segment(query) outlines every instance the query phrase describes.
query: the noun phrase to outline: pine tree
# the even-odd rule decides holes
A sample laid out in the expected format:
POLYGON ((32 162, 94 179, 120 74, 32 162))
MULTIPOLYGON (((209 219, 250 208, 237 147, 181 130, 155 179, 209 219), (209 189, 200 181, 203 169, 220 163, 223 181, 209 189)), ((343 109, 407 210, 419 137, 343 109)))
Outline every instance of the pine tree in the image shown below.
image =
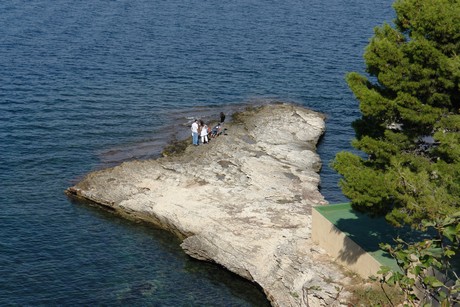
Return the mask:
POLYGON ((396 12, 394 27, 387 24, 377 27, 364 55, 368 77, 354 72, 348 74, 346 78, 348 85, 358 100, 362 117, 353 123, 356 135, 351 145, 365 154, 358 155, 348 152, 338 153, 332 165, 342 176, 340 184, 343 192, 350 200, 355 209, 378 215, 386 215, 387 220, 396 225, 409 224, 416 227, 422 219, 432 219, 449 215, 459 210, 460 204, 460 0, 397 0, 393 6, 396 12))

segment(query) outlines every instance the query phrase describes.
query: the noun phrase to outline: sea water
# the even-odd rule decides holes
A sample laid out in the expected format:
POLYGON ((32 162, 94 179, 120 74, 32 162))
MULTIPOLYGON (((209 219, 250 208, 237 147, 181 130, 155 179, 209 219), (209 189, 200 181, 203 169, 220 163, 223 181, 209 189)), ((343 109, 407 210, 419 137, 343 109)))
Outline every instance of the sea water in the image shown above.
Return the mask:
POLYGON ((300 104, 326 115, 327 130, 318 147, 323 162, 321 191, 330 203, 346 201, 337 185, 339 177, 328 165, 338 151, 349 150, 353 132, 350 123, 359 116, 358 104, 344 81, 345 74, 350 71, 364 72, 363 51, 373 33, 373 27, 392 20, 394 13, 389 0, 366 1, 362 0, 292 0, 278 1, 244 0, 217 1, 209 0, 131 0, 127 1, 93 0, 11 0, 0 3, 0 305, 86 305, 215 306, 263 306, 268 304, 260 289, 217 266, 189 259, 180 249, 178 240, 171 235, 147 225, 130 222, 95 207, 68 199, 63 191, 93 170, 115 165, 127 160, 157 157, 168 140, 189 134, 190 120, 197 116, 212 121, 222 111, 229 113, 248 104, 284 101, 300 104))

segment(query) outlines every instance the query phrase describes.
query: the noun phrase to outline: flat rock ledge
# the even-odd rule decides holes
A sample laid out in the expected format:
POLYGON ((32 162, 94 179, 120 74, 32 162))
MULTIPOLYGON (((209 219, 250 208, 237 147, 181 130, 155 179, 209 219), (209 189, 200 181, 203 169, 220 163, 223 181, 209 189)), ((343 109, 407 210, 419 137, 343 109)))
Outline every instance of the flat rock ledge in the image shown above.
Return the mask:
POLYGON ((181 246, 186 253, 197 259, 214 262, 239 275, 260 285, 273 306, 335 306, 344 305, 348 294, 342 288, 347 279, 340 268, 317 246, 311 240, 311 207, 327 203, 318 190, 321 161, 316 152, 316 145, 325 129, 324 116, 296 105, 280 103, 249 108, 243 112, 235 114, 230 122, 225 124, 227 133, 204 145, 187 147, 183 154, 151 160, 126 162, 116 167, 90 173, 80 182, 66 191, 70 195, 87 199, 129 218, 146 221, 173 232, 183 240, 181 246))

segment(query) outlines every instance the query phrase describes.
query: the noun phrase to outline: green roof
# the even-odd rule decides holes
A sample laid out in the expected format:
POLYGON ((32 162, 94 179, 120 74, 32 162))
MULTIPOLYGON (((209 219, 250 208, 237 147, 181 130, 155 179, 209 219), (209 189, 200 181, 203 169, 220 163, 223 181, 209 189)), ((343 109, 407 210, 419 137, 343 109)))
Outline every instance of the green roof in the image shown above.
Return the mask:
POLYGON ((383 265, 388 266, 394 270, 398 269, 396 262, 388 253, 379 248, 379 243, 387 243, 394 244, 393 238, 401 237, 402 238, 413 238, 421 235, 406 227, 401 228, 397 228, 387 223, 383 217, 373 217, 353 210, 350 203, 340 204, 316 207, 314 208, 348 237, 351 239, 383 265))

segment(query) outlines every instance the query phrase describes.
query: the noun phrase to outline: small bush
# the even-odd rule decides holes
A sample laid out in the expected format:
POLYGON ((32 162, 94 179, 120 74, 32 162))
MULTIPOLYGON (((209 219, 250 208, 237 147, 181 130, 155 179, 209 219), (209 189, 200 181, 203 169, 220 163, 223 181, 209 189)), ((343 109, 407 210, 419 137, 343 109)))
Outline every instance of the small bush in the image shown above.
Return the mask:
POLYGON ((190 140, 180 140, 182 141, 177 140, 173 140, 167 145, 165 147, 162 152, 162 155, 166 157, 166 156, 177 155, 179 154, 184 153, 190 142, 190 140))

